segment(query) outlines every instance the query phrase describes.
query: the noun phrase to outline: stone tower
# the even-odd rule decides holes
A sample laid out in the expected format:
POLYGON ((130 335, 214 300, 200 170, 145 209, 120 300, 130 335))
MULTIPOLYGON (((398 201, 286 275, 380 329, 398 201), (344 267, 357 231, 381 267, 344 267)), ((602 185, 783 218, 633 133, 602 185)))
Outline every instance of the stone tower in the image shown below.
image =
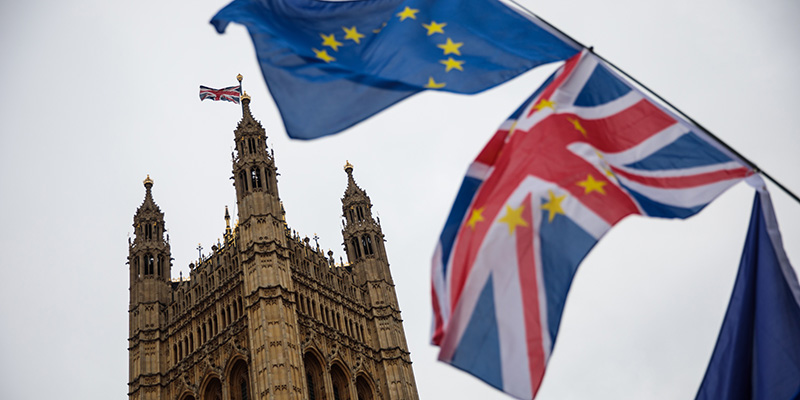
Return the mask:
POLYGON ((344 224, 342 232, 349 263, 337 264, 330 250, 327 255, 288 227, 278 192, 277 171, 273 151, 267 148, 265 128, 251 115, 249 96, 242 97, 242 118, 234 132, 235 148, 232 170, 238 210, 238 224, 232 229, 226 206, 224 240, 211 247, 213 251, 190 265, 190 278, 170 279, 170 248, 164 237, 164 216, 151 197, 152 179, 145 180, 145 201, 134 216, 135 235, 129 253, 131 295, 129 352, 130 358, 129 398, 133 400, 156 399, 187 400, 302 400, 414 400, 418 396, 379 219, 373 219, 370 199, 353 179, 353 166, 346 163, 347 188, 342 199, 344 224))
POLYGON ((353 176, 353 167, 348 161, 344 167, 348 177, 348 184, 342 200, 344 227, 342 231, 345 247, 352 270, 355 275, 355 283, 367 291, 371 313, 377 330, 376 344, 385 363, 385 379, 394 398, 403 399, 417 398, 416 388, 399 307, 386 253, 379 219, 373 218, 370 199, 366 192, 357 185, 353 176))
POLYGON ((164 349, 163 344, 166 322, 166 311, 171 299, 171 267, 170 246, 165 238, 164 215, 154 201, 151 192, 153 182, 149 176, 143 181, 146 191, 144 201, 134 216, 134 240, 129 243, 129 252, 128 261, 130 273, 129 338, 129 381, 140 387, 143 392, 151 394, 148 398, 160 398, 161 388, 159 384, 159 375, 162 369, 164 349))

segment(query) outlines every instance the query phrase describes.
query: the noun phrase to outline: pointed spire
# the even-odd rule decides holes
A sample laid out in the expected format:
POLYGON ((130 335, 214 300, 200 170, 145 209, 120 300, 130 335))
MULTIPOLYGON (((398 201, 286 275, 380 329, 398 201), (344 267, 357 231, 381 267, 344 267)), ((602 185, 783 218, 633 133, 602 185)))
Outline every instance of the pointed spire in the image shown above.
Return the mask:
POLYGON ((347 160, 344 169, 348 176, 348 183, 347 187, 345 191, 345 196, 356 194, 360 194, 366 196, 366 192, 358 186, 354 179, 353 172, 354 166, 347 160))
POLYGON ((226 204, 225 209, 225 215, 224 217, 226 222, 226 226, 225 235, 226 241, 231 235, 230 217, 228 207, 226 204))
POLYGON ((149 177, 149 173, 143 183, 146 190, 145 198, 141 206, 137 210, 137 215, 146 210, 150 210, 161 211, 157 205, 154 201, 152 195, 153 180, 149 177))

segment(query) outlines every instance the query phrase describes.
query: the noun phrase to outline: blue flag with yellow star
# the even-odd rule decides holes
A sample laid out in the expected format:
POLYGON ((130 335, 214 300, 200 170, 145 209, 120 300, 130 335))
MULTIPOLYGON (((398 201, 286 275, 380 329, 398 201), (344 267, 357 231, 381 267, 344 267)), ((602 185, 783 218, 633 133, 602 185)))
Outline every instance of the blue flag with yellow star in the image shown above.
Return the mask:
POLYGON ((532 17, 523 16, 497 0, 473 0, 468 3, 452 0, 374 0, 335 2, 312 0, 234 0, 214 16, 211 22, 221 34, 232 21, 246 26, 252 38, 264 77, 280 111, 289 137, 311 139, 339 132, 415 93, 428 89, 473 94, 500 84, 538 65, 567 59, 579 50, 579 46, 532 17))

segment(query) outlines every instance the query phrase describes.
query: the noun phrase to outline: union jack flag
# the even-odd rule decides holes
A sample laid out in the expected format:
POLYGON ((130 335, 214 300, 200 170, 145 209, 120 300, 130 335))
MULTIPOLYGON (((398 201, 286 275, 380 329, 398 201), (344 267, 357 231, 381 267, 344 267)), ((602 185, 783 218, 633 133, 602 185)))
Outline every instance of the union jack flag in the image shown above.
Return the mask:
POLYGON ((241 90, 241 85, 227 87, 220 89, 215 89, 204 86, 201 85, 199 94, 201 101, 207 99, 218 101, 223 100, 232 102, 236 104, 240 104, 241 90))
POLYGON ((602 236, 621 219, 632 214, 670 218, 686 218, 698 212, 729 187, 754 172, 694 125, 651 101, 590 52, 585 51, 571 58, 504 123, 470 166, 442 232, 432 263, 433 321, 432 343, 440 347, 439 359, 472 374, 504 392, 521 399, 531 399, 538 390, 557 335, 567 293, 579 263, 602 236))

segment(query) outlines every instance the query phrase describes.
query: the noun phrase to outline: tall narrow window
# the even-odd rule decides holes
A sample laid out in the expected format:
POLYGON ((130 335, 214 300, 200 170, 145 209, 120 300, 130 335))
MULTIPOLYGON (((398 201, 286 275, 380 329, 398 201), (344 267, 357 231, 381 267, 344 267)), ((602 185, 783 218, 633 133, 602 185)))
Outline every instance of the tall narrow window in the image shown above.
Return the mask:
POLYGON ((239 174, 239 179, 242 191, 247 191, 248 189, 248 182, 247 175, 246 171, 242 170, 239 174))
POLYGON ((251 154, 254 154, 256 149, 255 142, 256 141, 252 138, 248 138, 247 143, 248 141, 248 149, 251 154))
POLYGON ((352 240, 351 238, 351 246, 353 249, 354 257, 356 258, 360 258, 361 256, 361 246, 359 246, 358 240, 357 238, 353 238, 352 240))
POLYGON ((359 221, 363 221, 364 220, 364 216, 362 206, 361 208, 360 206, 356 208, 358 219, 359 221))
POLYGON ((374 253, 373 250, 371 238, 369 235, 366 235, 362 236, 362 241, 363 251, 365 255, 371 255, 374 253))
POLYGON ((251 175, 252 187, 255 191, 255 189, 260 189, 262 188, 261 179, 260 169, 256 167, 252 167, 251 170, 251 175))
POLYGON ((271 171, 270 171, 269 167, 265 167, 265 184, 264 186, 267 191, 270 191, 270 184, 272 177, 271 171))
POLYGON ((154 272, 154 259, 153 255, 149 253, 145 255, 145 275, 152 275, 154 272))

